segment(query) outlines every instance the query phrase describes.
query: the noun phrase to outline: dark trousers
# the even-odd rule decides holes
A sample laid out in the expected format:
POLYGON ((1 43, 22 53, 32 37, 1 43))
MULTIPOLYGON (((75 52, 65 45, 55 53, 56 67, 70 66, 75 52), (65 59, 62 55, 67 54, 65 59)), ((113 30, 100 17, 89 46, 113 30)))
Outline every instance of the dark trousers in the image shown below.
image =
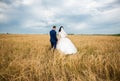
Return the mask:
POLYGON ((56 46, 57 42, 50 41, 51 43, 51 48, 57 49, 56 48, 56 46))

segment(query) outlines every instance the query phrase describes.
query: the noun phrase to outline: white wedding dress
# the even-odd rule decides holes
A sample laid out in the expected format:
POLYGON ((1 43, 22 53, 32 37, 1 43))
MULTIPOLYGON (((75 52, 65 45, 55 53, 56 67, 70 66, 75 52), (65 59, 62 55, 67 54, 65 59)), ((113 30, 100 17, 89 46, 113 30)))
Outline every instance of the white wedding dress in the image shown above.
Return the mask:
POLYGON ((63 28, 62 27, 61 32, 58 33, 59 37, 59 39, 57 45, 57 49, 63 53, 66 54, 75 54, 77 51, 76 47, 74 45, 70 39, 66 37, 68 36, 67 35, 63 28))

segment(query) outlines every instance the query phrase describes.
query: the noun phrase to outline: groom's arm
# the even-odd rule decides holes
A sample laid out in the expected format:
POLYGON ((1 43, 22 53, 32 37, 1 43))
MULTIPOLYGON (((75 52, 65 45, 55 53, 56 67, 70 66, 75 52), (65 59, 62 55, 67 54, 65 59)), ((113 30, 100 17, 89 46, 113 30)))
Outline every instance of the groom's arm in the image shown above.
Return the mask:
POLYGON ((57 33, 55 31, 55 35, 56 41, 58 41, 57 37, 57 33))

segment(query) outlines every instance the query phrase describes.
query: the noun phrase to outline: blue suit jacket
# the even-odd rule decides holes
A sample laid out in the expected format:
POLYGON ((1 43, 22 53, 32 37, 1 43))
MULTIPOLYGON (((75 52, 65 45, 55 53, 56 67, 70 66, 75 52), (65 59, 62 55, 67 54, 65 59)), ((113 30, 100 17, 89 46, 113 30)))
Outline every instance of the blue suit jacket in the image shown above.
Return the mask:
POLYGON ((50 41, 53 42, 57 42, 58 38, 57 40, 56 31, 55 30, 51 30, 50 33, 50 41))

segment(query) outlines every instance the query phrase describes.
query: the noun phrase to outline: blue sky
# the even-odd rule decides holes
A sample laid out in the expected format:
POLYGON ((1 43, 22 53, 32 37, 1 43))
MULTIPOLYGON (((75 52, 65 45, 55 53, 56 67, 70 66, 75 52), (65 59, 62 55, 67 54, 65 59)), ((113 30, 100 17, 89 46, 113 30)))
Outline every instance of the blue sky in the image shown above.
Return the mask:
POLYGON ((57 32, 61 25, 65 27, 64 28, 67 33, 84 34, 111 34, 120 33, 120 0, 0 0, 0 33, 16 33, 21 34, 19 33, 26 34, 38 34, 43 33, 41 34, 48 33, 51 29, 54 24, 55 25, 57 26, 57 32))

